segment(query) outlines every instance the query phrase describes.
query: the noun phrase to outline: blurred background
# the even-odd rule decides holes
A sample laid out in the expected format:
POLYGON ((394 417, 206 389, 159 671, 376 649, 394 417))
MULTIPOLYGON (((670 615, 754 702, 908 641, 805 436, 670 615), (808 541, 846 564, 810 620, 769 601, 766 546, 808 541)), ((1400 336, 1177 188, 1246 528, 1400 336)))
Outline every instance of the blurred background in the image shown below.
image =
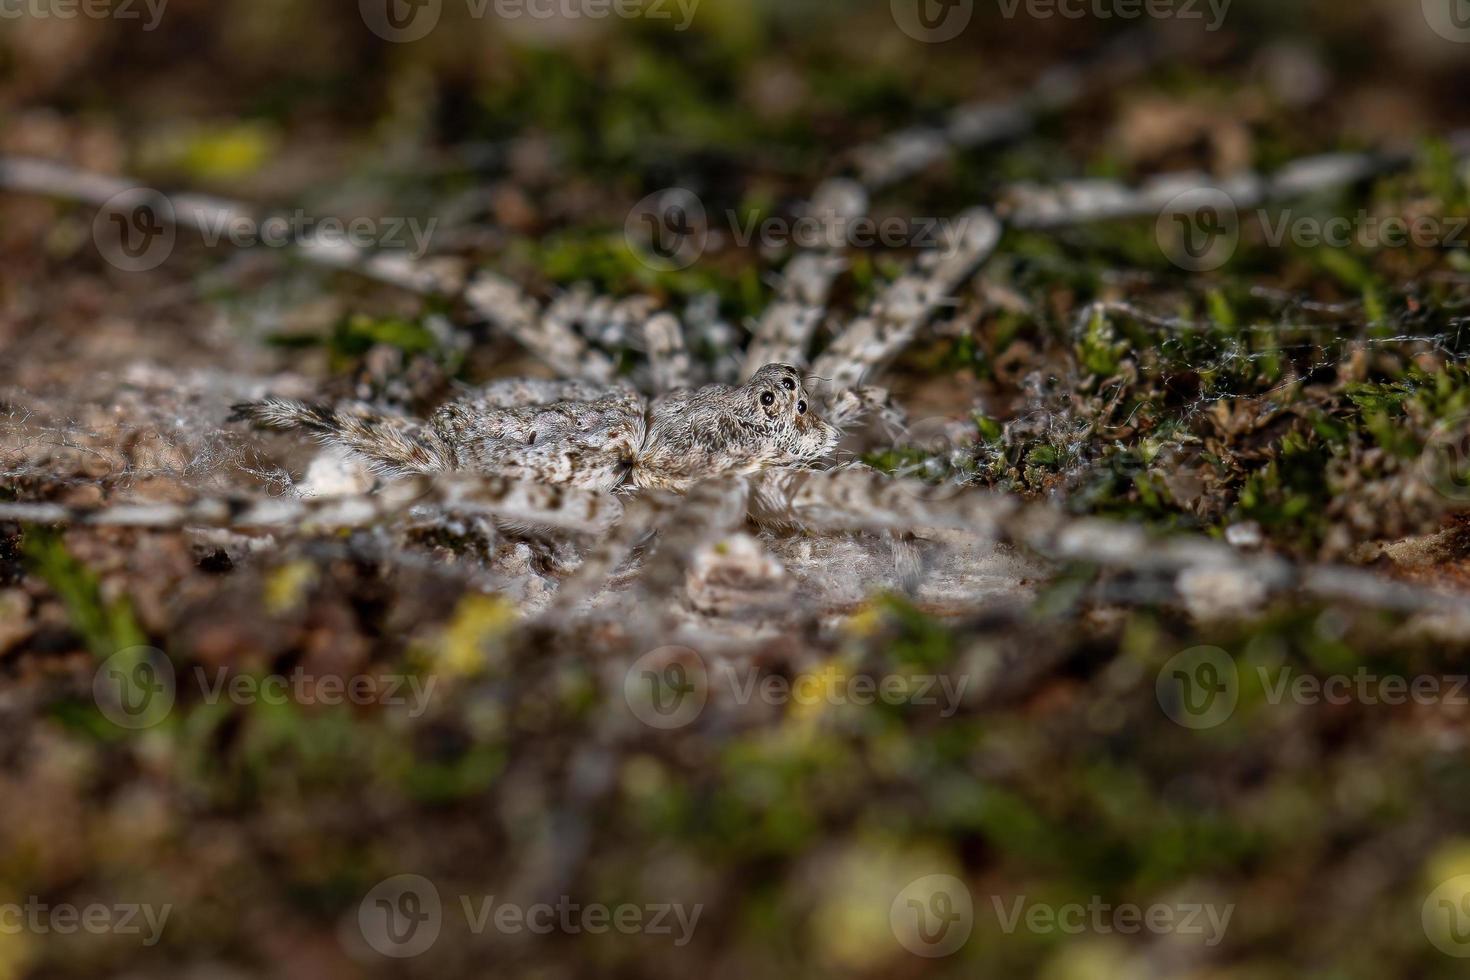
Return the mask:
MULTIPOLYGON (((644 647, 616 630, 517 631, 516 603, 453 572, 445 542, 425 542, 423 567, 385 564, 352 539, 253 557, 239 542, 115 530, 51 532, 0 523, 0 980, 28 976, 1043 976, 1049 980, 1454 977, 1470 955, 1470 777, 1464 704, 1277 704, 1257 669, 1457 677, 1470 655, 1456 626, 1351 604, 1164 602, 1132 580, 1078 567, 1024 585, 1022 609, 935 610, 886 594, 763 642, 748 661, 769 675, 928 673, 985 680, 961 707, 748 705, 672 733, 628 721, 620 678, 644 647), (165 721, 136 733, 101 713, 89 689, 98 660, 144 643, 167 652, 177 668, 442 677, 433 711, 180 703, 165 721), (564 895, 584 905, 700 908, 689 934, 558 929, 549 935, 485 925, 482 901, 555 904, 564 895), (1199 731, 1172 718, 1154 683, 1175 656, 1205 644, 1239 666, 1239 708, 1199 731), (115 927, 124 906, 171 910, 157 931, 64 929, 49 911, 18 929, 6 910, 100 906, 115 927), (433 923, 422 949, 392 922, 433 923), (1136 928, 1150 908, 1179 926, 1136 928)), ((623 231, 637 202, 673 185, 694 191, 711 214, 793 218, 824 178, 863 173, 873 145, 974 103, 1029 106, 1027 124, 979 149, 948 151, 873 194, 874 217, 950 216, 1028 185, 1195 170, 1226 178, 1333 151, 1404 155, 1404 168, 1313 197, 1296 214, 1470 215, 1470 184, 1454 138, 1470 121, 1470 5, 1461 0, 1189 0, 1151 5, 1120 0, 648 0, 638 16, 588 16, 595 1, 488 5, 468 1, 0 0, 0 152, 288 214, 402 219, 430 229, 420 257, 450 278, 491 267, 545 301, 577 289, 699 314, 711 363, 742 343, 790 249, 738 243, 726 224, 697 263, 673 270, 644 262, 623 231), (1083 82, 1075 98, 1049 103, 1036 86, 1071 66, 1083 82)), ((1074 509, 1224 536, 1301 560, 1349 560, 1425 588, 1465 588, 1470 526, 1412 465, 1442 423, 1470 411, 1461 311, 1470 300, 1470 255, 1461 241, 1413 248, 1273 246, 1260 222, 1243 221, 1241 250, 1226 268, 1199 276, 1170 263, 1150 221, 1009 234, 986 274, 888 380, 912 417, 956 416, 975 431, 944 472, 1074 509), (1129 302, 1150 312, 1077 333, 1077 313, 1093 301, 1129 302), (1182 339, 1149 316, 1207 324, 1182 339)), ((425 297, 309 264, 287 249, 230 247, 185 229, 164 263, 130 272, 98 245, 93 203, 0 190, 0 499, 173 499, 248 485, 279 490, 288 477, 248 434, 220 429, 228 401, 270 392, 384 400, 422 411, 460 384, 546 369, 446 297, 425 297)), ((913 249, 855 249, 831 304, 838 324, 903 267, 913 249)), ((865 461, 896 473, 933 462, 910 448, 873 446, 865 461)), ((635 376, 644 353, 613 331, 598 341, 635 376)), ((272 444, 298 473, 310 456, 272 444)))

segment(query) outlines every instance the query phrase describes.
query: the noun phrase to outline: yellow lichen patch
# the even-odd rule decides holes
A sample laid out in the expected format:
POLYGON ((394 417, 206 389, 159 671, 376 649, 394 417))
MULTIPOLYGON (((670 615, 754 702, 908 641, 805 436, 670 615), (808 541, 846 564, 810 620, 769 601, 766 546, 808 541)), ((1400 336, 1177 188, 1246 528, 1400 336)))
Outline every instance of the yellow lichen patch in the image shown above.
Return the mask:
POLYGON ((1093 937, 1075 941, 1065 946, 1046 965, 1042 974, 1043 980, 1116 980, 1120 978, 1145 975, 1139 966, 1131 962, 1126 945, 1112 937, 1093 937))
POLYGON ((23 931, 0 930, 0 980, 15 980, 28 975, 30 966, 35 957, 35 943, 31 936, 23 931))
POLYGON ((264 602, 267 612, 274 616, 284 615, 298 608, 304 603, 309 589, 315 585, 318 579, 317 569, 311 562, 297 561, 282 566, 276 569, 266 578, 264 586, 264 602))
POLYGON ((268 126, 252 123, 237 123, 172 132, 144 147, 143 156, 149 166, 180 171, 198 180, 226 180, 248 176, 258 171, 276 150, 277 138, 268 126))
POLYGON ((454 615, 436 640, 428 646, 427 655, 434 670, 453 676, 470 676, 483 671, 491 655, 517 623, 515 605, 499 595, 469 595, 459 603, 454 615))
POLYGON ((835 661, 828 661, 817 670, 800 674, 793 679, 791 687, 791 704, 789 716, 794 721, 805 722, 814 721, 827 711, 849 702, 849 673, 835 661))
MULTIPOLYGON (((821 895, 811 918, 812 938, 824 961, 845 969, 872 969, 875 964, 894 959, 912 959, 912 954, 903 944, 907 936, 903 931, 904 897, 932 881, 955 883, 958 865, 952 857, 936 849, 900 847, 881 842, 864 842, 849 847, 820 873, 821 895), (895 902, 901 907, 895 925, 895 902)), ((972 921, 956 924, 967 935, 972 921)), ((961 903, 968 908, 968 897, 961 903)))
POLYGON ((863 639, 875 635, 881 628, 883 624, 883 614, 877 603, 868 602, 859 610, 851 615, 844 624, 844 632, 853 639, 863 639))
POLYGON ((1426 864, 1426 879, 1432 886, 1449 879, 1470 874, 1470 840, 1458 839, 1447 843, 1432 854, 1426 864))

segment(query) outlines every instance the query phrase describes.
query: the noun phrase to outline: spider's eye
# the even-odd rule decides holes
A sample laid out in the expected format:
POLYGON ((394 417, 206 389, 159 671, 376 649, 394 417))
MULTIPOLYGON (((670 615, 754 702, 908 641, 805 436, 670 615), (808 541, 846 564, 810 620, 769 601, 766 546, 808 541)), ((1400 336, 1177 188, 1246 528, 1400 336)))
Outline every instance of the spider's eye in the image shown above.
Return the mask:
POLYGON ((761 404, 768 407, 774 404, 775 396, 771 391, 766 391, 761 394, 760 398, 761 404))
POLYGON ((782 381, 783 386, 789 391, 794 391, 796 387, 795 382, 789 378, 783 378, 782 381))
POLYGON ((798 415, 804 415, 807 410, 807 403, 804 399, 797 402, 797 411, 798 415))

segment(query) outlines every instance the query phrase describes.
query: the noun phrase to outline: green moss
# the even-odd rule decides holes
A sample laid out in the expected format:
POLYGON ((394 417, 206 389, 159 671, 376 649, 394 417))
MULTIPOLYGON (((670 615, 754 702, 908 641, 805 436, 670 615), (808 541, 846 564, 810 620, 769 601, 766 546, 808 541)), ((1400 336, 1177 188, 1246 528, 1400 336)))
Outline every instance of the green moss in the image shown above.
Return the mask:
POLYGON ((123 650, 144 645, 148 640, 125 595, 110 600, 103 598, 99 577, 71 555, 59 533, 32 527, 25 534, 22 550, 27 569, 47 585, 63 603, 71 625, 99 660, 107 658, 123 650))

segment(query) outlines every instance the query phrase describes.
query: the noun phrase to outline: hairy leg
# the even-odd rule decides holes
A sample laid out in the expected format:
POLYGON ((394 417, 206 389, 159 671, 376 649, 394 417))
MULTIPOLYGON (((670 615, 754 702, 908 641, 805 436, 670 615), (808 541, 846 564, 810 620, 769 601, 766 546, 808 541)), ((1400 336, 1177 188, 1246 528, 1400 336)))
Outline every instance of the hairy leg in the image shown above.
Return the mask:
POLYGON ((581 603, 599 593, 607 584, 619 567, 644 540, 658 531, 678 509, 683 498, 671 493, 645 492, 626 500, 622 520, 607 533, 589 545, 581 564, 574 573, 562 583, 555 598, 545 614, 558 621, 574 612, 581 603))
POLYGON ((611 390, 608 385, 582 380, 552 380, 516 378, 494 381, 468 392, 455 401, 478 404, 486 408, 517 408, 543 406, 560 402, 591 402, 607 395, 611 390))
POLYGON ((583 378, 602 383, 610 382, 615 373, 613 364, 605 355, 589 346, 586 341, 561 319, 544 315, 539 304, 512 282, 498 275, 486 272, 477 276, 464 291, 465 301, 488 321, 511 336, 553 368, 563 378, 583 378))
POLYGON ((654 391, 661 394, 670 391, 690 388, 692 384, 692 367, 681 324, 677 318, 667 313, 660 313, 649 318, 644 325, 644 340, 651 367, 654 391))
POLYGON ((82 508, 48 503, 0 504, 0 520, 50 524, 68 524, 172 529, 190 526, 317 529, 371 525, 420 508, 436 508, 469 515, 489 515, 504 523, 549 528, 576 533, 604 534, 622 518, 622 503, 614 496, 600 492, 464 474, 440 474, 399 479, 389 482, 375 495, 334 498, 286 499, 241 497, 204 499, 187 504, 130 504, 82 508))
MULTIPOLYGON (((845 431, 865 420, 871 419, 877 421, 888 434, 897 434, 905 429, 907 421, 905 414, 886 389, 874 386, 863 386, 855 388, 848 388, 824 395, 827 406, 827 419, 834 427, 845 431)), ((813 385, 814 390, 822 391, 823 383, 819 381, 813 385)))
POLYGON ((848 264, 843 254, 848 225, 867 211, 868 196, 861 186, 850 180, 833 179, 818 186, 808 213, 825 226, 823 248, 799 253, 789 261, 783 273, 779 293, 763 314, 755 329, 746 358, 744 372, 747 376, 769 362, 805 365, 810 341, 827 308, 833 284, 848 264))
POLYGON ((680 591, 684 576, 696 552, 701 546, 742 526, 746 519, 750 490, 748 481, 741 478, 721 478, 700 483, 689 490, 663 522, 655 549, 640 578, 640 588, 644 593, 657 595, 680 591))
POLYGON ((838 389, 856 387, 879 372, 910 343, 946 299, 952 296, 993 252, 1000 240, 1001 224, 985 209, 973 209, 960 215, 942 231, 940 247, 923 253, 912 269, 890 284, 873 304, 868 313, 852 322, 816 361, 811 373, 832 383, 838 389))
POLYGON ((1071 517, 1058 509, 979 489, 940 491, 914 481, 895 479, 870 470, 854 468, 823 472, 802 470, 770 471, 757 480, 752 497, 751 516, 761 523, 814 530, 921 531, 932 528, 960 530, 1019 546, 1054 561, 1084 563, 1183 584, 1188 579, 1248 583, 1268 595, 1295 588, 1317 598, 1357 602, 1378 608, 1464 613, 1464 600, 1400 583, 1385 582, 1380 575, 1352 567, 1298 566, 1278 556, 1243 555, 1224 543, 1197 535, 1155 536, 1146 528, 1120 521, 1071 517))
POLYGON ((703 544, 740 526, 745 518, 749 488, 746 481, 737 479, 701 482, 684 495, 648 490, 629 501, 622 523, 590 549, 576 573, 563 584, 547 615, 560 616, 572 612, 579 604, 601 591, 621 563, 644 541, 657 534, 657 543, 640 576, 638 589, 643 596, 667 594, 676 590, 696 551, 703 544))
POLYGON ((1018 499, 983 490, 941 491, 917 481, 896 479, 862 466, 829 471, 793 470, 768 470, 755 481, 750 511, 758 523, 782 527, 818 530, 910 531, 931 528, 964 530, 998 539, 1009 537, 1004 527, 1021 506, 1018 499))
POLYGON ((261 427, 280 430, 303 430, 311 433, 322 443, 343 448, 366 459, 376 472, 392 476, 443 472, 453 468, 453 456, 449 449, 433 431, 412 420, 397 418, 361 409, 312 404, 282 399, 267 399, 262 401, 235 405, 228 421, 248 421, 261 427))

